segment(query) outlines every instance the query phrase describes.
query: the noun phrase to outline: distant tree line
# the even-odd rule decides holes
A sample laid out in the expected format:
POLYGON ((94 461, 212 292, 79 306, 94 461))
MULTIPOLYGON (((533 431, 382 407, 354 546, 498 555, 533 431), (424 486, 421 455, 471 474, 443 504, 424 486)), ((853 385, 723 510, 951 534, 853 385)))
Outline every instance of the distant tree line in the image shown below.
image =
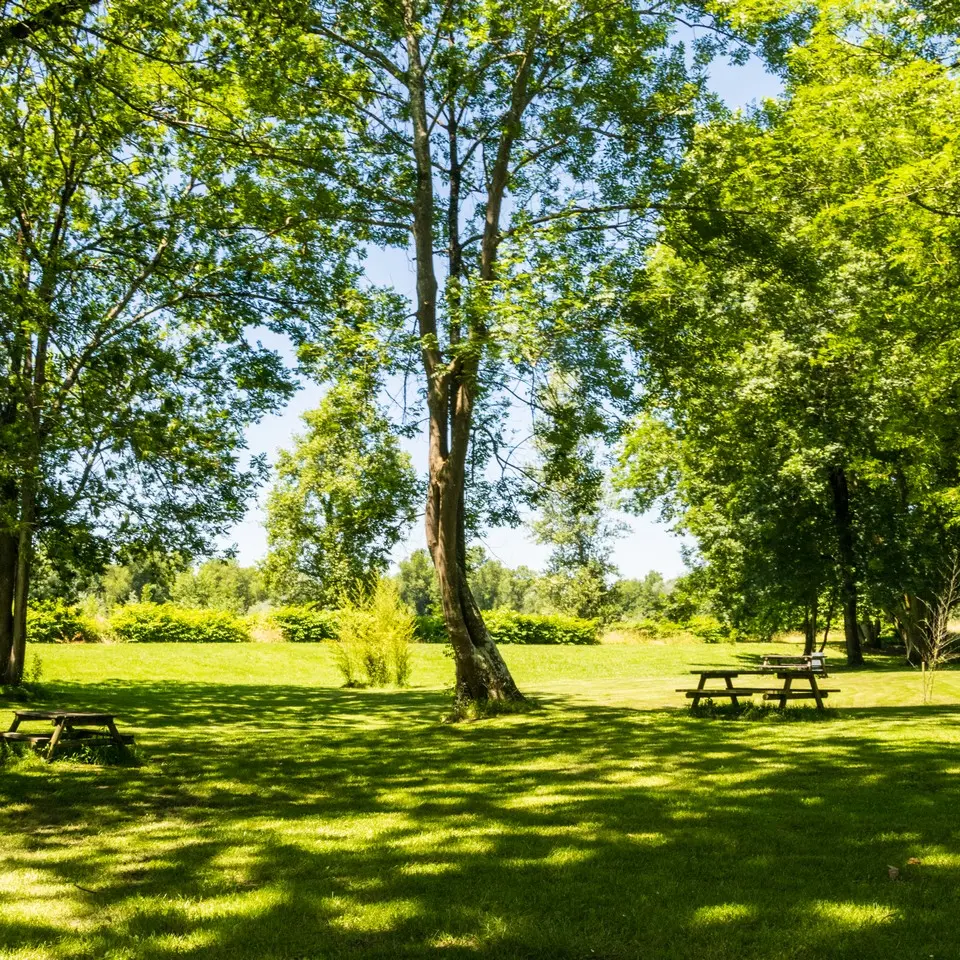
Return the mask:
MULTIPOLYGON (((667 582, 656 570, 639 579, 616 578, 600 592, 592 588, 584 597, 577 592, 580 581, 576 573, 551 572, 541 573, 524 566, 512 568, 487 555, 482 547, 471 548, 468 564, 471 588, 482 611, 503 610, 534 614, 561 614, 604 622, 656 620, 682 621, 706 609, 704 597, 693 594, 687 577, 667 582), (598 594, 603 602, 596 604, 598 594)), ((243 615, 261 609, 286 607, 289 597, 271 591, 263 566, 241 566, 235 559, 210 559, 196 565, 159 554, 149 554, 73 581, 71 589, 55 578, 38 580, 35 596, 37 602, 64 600, 74 604, 82 601, 108 612, 131 603, 166 603, 243 615)), ((419 549, 399 563, 395 573, 384 575, 395 582, 402 602, 418 615, 441 613, 436 576, 427 551, 419 549)), ((320 609, 337 609, 345 596, 324 592, 301 597, 301 601, 320 609)))

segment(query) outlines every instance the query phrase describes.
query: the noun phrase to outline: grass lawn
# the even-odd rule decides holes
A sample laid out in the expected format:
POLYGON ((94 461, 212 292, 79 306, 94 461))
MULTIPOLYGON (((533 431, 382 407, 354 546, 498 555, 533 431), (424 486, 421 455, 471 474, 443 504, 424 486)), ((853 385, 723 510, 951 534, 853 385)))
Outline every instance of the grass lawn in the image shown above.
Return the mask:
POLYGON ((438 647, 417 647, 411 690, 343 691, 326 648, 308 645, 51 647, 40 650, 46 671, 42 704, 113 710, 137 739, 144 763, 134 768, 20 759, 0 767, 0 954, 4 960, 202 958, 212 960, 307 960, 311 958, 710 958, 959 958, 960 946, 960 671, 939 678, 935 705, 922 706, 920 675, 888 662, 875 670, 834 673, 836 715, 826 719, 739 721, 690 717, 675 692, 694 665, 749 663, 770 646, 656 643, 588 648, 505 648, 520 687, 541 700, 542 711, 466 724, 442 725, 453 666, 438 647))

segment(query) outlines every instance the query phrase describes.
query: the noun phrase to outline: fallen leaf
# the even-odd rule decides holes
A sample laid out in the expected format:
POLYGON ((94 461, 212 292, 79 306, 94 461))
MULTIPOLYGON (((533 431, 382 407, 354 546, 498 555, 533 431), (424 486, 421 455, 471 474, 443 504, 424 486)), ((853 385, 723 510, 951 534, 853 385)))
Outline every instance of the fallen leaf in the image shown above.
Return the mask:
POLYGON ((912 857, 908 859, 907 864, 916 866, 921 865, 922 861, 916 857, 912 857))

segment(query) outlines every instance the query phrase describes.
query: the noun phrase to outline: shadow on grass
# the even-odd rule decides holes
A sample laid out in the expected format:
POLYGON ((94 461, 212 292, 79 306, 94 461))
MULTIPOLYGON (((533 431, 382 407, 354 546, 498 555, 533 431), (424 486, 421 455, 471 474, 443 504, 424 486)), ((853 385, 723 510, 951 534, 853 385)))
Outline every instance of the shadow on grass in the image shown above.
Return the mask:
POLYGON ((0 945, 31 957, 244 958, 421 957, 577 958, 878 957, 956 955, 955 917, 960 906, 957 760, 955 740, 876 736, 892 724, 956 725, 960 710, 952 708, 844 711, 840 723, 765 725, 716 723, 691 717, 687 710, 638 712, 549 699, 540 713, 449 727, 438 722, 450 703, 442 694, 204 683, 51 684, 50 701, 114 711, 135 732, 148 763, 136 770, 22 763, 0 769, 0 829, 12 842, 3 854, 5 868, 22 886, 0 896, 0 945), (887 865, 903 865, 902 880, 890 882, 887 865), (912 855, 929 863, 906 867, 912 855), (14 911, 28 900, 34 912, 14 911))

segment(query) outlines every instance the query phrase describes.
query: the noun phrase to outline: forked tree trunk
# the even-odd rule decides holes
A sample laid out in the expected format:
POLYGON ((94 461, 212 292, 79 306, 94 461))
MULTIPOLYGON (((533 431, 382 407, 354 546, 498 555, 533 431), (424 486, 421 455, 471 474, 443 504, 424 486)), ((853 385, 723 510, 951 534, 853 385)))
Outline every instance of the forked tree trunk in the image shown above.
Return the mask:
POLYGON ((849 489, 846 475, 843 468, 833 468, 830 474, 830 483, 833 503, 840 572, 840 598, 843 612, 845 641, 848 666, 858 666, 864 663, 860 639, 858 609, 857 567, 850 504, 849 489))
MULTIPOLYGON (((469 331, 462 330, 458 302, 448 301, 450 357, 443 357, 438 327, 438 284, 434 261, 434 173, 430 139, 432 126, 427 110, 424 65, 420 49, 420 31, 415 0, 402 0, 408 62, 403 78, 409 94, 410 118, 413 132, 412 151, 417 175, 413 206, 413 235, 416 258, 416 309, 429 412, 429 486, 425 520, 427 544, 435 566, 445 623, 455 655, 457 699, 469 701, 515 701, 523 699, 495 643, 490 637, 468 585, 465 562, 464 496, 466 460, 470 442, 484 332, 482 321, 469 331), (473 351, 458 350, 465 335, 473 339, 473 351)), ((526 57, 519 71, 508 131, 501 140, 491 175, 478 278, 484 282, 491 280, 499 237, 499 214, 506 183, 516 111, 521 110, 528 65, 526 57)), ((458 235, 459 174, 455 121, 449 129, 452 168, 447 222, 450 244, 450 278, 454 286, 460 283, 463 264, 458 235)))
MULTIPOLYGON (((502 656, 488 632, 467 581, 464 503, 464 463, 458 455, 461 445, 456 442, 446 456, 431 443, 429 493, 425 519, 427 543, 437 572, 440 597, 446 626, 454 652, 456 669, 456 698, 460 701, 519 701, 523 699, 502 656)), ((431 430, 431 436, 442 437, 442 430, 431 430)), ((468 421, 457 426, 467 427, 468 421)))

